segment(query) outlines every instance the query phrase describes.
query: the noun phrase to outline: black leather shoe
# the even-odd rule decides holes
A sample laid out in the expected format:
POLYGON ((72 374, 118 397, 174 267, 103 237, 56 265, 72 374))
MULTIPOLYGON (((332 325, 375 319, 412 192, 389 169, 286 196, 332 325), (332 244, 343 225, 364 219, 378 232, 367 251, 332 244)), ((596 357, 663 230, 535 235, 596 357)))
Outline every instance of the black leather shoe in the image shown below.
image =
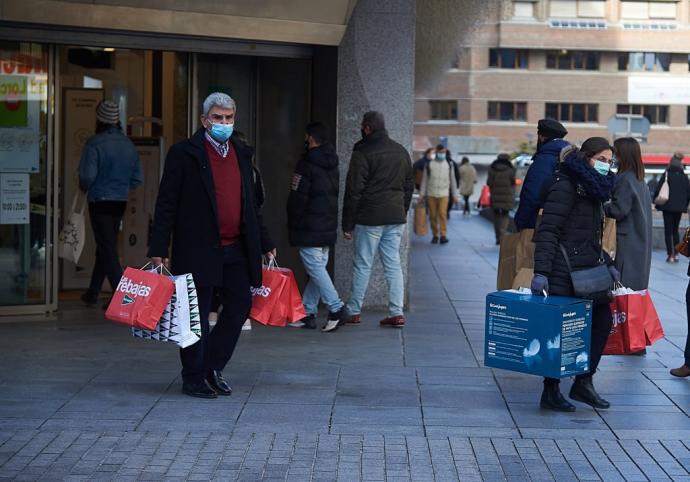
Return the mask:
POLYGON ((232 391, 228 384, 225 380, 221 371, 219 370, 212 370, 207 378, 208 383, 212 389, 220 395, 225 396, 231 395, 232 391))
POLYGON ((443 236, 441 236, 440 240, 440 244, 447 244, 449 241, 447 237, 443 236))
POLYGON ((307 329, 316 329, 317 325, 316 323, 316 319, 315 315, 311 314, 301 320, 304 324, 302 328, 307 329))
POLYGON ((560 391, 559 384, 545 384, 540 403, 540 408, 562 412, 572 412, 576 411, 576 407, 564 398, 560 391))
POLYGON ((189 396, 198 398, 211 399, 217 398, 217 394, 205 381, 200 383, 183 383, 182 390, 183 393, 189 396))
POLYGON ((82 302, 88 306, 93 306, 97 304, 98 302, 98 296, 89 292, 84 292, 86 293, 82 294, 80 298, 82 302))
POLYGON ((594 388, 591 375, 587 377, 576 378, 570 390, 570 398, 577 401, 588 404, 594 408, 602 409, 606 409, 610 407, 610 403, 599 395, 594 388))
POLYGON ((433 236, 435 237, 432 237, 432 239, 431 243, 434 244, 438 244, 439 242, 439 238, 437 236, 433 236))

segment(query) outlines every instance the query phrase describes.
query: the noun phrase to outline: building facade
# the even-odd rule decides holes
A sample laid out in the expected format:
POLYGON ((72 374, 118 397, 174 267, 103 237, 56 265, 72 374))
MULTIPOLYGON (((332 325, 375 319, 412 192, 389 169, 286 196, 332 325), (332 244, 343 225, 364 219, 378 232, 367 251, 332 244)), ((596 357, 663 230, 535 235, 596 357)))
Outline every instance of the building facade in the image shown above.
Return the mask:
MULTIPOLYGON (((414 89, 415 0, 401 0, 384 5, 375 0, 313 0, 245 2, 240 0, 183 2, 175 0, 140 2, 132 0, 9 0, 0 2, 0 248, 0 316, 54 312, 62 301, 73 299, 87 286, 95 254, 87 210, 86 245, 77 264, 58 257, 59 234, 70 211, 83 209, 85 201, 79 197, 76 174, 82 147, 95 128, 95 107, 101 99, 113 99, 120 107, 121 123, 138 147, 146 179, 142 187, 132 192, 121 230, 120 253, 122 265, 141 266, 146 262, 147 238, 167 147, 191 135, 199 126, 200 103, 211 91, 226 91, 238 104, 236 127, 256 149, 255 161, 262 171, 267 193, 263 216, 277 245, 281 265, 292 268, 303 281, 304 275, 296 249, 289 247, 285 211, 291 173, 303 150, 305 124, 318 119, 331 126, 341 160, 341 178, 344 186, 352 146, 359 136, 362 113, 375 108, 387 116, 391 136, 411 148, 414 89), (370 45, 383 45, 387 49, 372 51, 370 45)), ((336 247, 335 277, 343 296, 347 296, 351 279, 352 243, 339 241, 336 247)), ((376 273, 368 297, 369 305, 380 306, 385 287, 376 273)))
MULTIPOLYGON (((579 142, 591 136, 613 137, 607 129, 615 114, 637 114, 645 117, 651 125, 642 150, 647 164, 667 162, 674 151, 690 152, 690 0, 629 1, 625 0, 517 0, 504 2, 504 7, 479 25, 470 41, 458 46, 457 54, 439 85, 428 92, 417 92, 415 107, 415 150, 420 150, 445 137, 454 155, 467 154, 480 163, 492 160, 497 152, 518 152, 526 144, 536 142, 536 123, 540 118, 549 117, 559 120, 568 128, 570 141, 579 142)), ((614 131, 623 136, 628 130, 624 121, 619 119, 614 131)), ((634 122, 631 132, 643 134, 645 120, 634 122)))

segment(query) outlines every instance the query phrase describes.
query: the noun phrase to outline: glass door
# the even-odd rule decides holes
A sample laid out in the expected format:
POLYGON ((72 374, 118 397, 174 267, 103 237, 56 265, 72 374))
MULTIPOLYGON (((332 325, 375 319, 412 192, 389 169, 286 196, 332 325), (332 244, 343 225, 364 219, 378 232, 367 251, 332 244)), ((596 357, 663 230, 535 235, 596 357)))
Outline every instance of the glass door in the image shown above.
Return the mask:
POLYGON ((0 314, 40 313, 46 311, 52 302, 50 292, 51 254, 51 190, 52 166, 48 161, 50 105, 49 98, 49 46, 27 42, 0 41, 0 274, 0 314))

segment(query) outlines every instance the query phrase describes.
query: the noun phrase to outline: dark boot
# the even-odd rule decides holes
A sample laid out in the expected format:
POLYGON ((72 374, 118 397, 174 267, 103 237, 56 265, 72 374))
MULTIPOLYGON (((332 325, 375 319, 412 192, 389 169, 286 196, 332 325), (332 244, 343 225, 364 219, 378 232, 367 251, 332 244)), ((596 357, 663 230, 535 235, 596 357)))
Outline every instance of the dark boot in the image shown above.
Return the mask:
POLYGON ((602 409, 606 409, 610 407, 610 403, 601 397, 596 391, 593 385, 592 376, 588 375, 589 376, 576 377, 575 381, 572 386, 570 392, 570 398, 577 401, 588 404, 594 408, 602 409))
POLYGON ((559 383, 544 383, 544 387, 541 398, 540 405, 541 408, 561 412, 574 412, 577 408, 567 401, 560 392, 559 383))

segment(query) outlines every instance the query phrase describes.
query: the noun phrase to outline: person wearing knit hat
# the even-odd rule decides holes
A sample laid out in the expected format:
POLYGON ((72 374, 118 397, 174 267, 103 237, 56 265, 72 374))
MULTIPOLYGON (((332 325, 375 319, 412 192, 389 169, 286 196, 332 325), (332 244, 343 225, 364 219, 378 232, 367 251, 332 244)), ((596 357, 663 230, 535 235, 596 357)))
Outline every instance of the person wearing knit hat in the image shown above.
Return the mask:
POLYGON ((79 187, 87 196, 89 215, 96 245, 96 257, 89 287, 80 299, 89 306, 96 304, 106 276, 113 290, 119 285, 122 271, 117 250, 118 233, 130 191, 143 183, 143 177, 140 159, 136 148, 130 139, 123 133, 120 122, 118 104, 109 100, 103 100, 96 108, 96 133, 88 139, 83 149, 79 166, 79 187))
POLYGON ((99 103, 96 109, 96 117, 97 121, 106 124, 110 124, 115 125, 120 122, 119 110, 118 106, 114 101, 104 100, 99 103))
POLYGON ((537 130, 538 140, 536 153, 532 156, 532 162, 523 182, 520 193, 520 203, 514 219, 518 231, 525 229, 534 229, 536 224, 539 210, 543 207, 542 193, 546 183, 550 181, 558 164, 561 150, 570 144, 563 139, 568 133, 565 127, 559 122, 553 119, 546 118, 538 121, 537 130))

